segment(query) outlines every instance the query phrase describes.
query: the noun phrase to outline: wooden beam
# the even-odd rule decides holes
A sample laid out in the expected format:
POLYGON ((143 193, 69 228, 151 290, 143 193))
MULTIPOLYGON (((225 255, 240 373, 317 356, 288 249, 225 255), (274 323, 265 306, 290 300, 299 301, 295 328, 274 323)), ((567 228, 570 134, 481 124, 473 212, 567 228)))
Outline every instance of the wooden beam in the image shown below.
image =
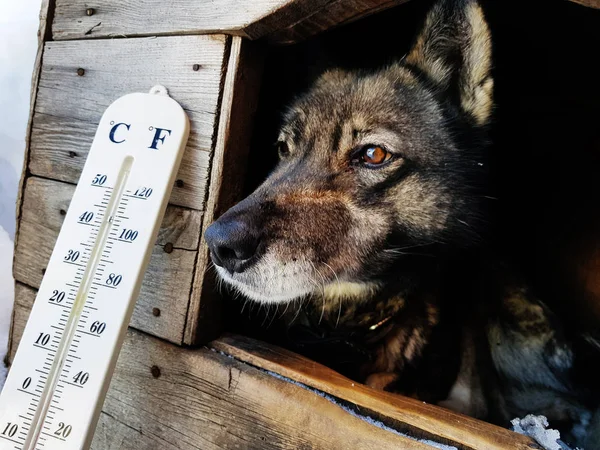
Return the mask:
POLYGON ((248 25, 260 20, 285 6, 290 0, 253 0, 252 2, 236 0, 180 0, 175 4, 158 0, 133 0, 126 2, 115 0, 90 1, 86 0, 56 0, 56 8, 52 31, 54 40, 108 37, 189 34, 201 34, 220 33, 226 31, 230 34, 247 35, 244 30, 248 25))
POLYGON ((261 22, 251 25, 249 29, 257 28, 266 38, 270 42, 274 44, 291 44, 303 41, 324 31, 347 24, 392 7, 397 6, 409 0, 334 0, 325 3, 319 7, 314 7, 304 13, 301 20, 294 21, 288 26, 278 26, 275 22, 278 17, 274 14, 261 22))
MULTIPOLYGON (((145 276, 140 295, 133 314, 132 326, 175 343, 182 344, 191 287, 201 222, 201 212, 169 206, 160 230, 158 242, 153 251, 150 264, 145 276)), ((20 225, 20 237, 15 249, 14 276, 16 280, 33 287, 38 288, 74 191, 75 186, 55 181, 30 177, 25 187, 23 198, 23 210, 20 225)))
POLYGON ((103 41, 50 42, 46 43, 32 127, 29 169, 32 174, 73 183, 77 182, 101 116, 108 105, 121 96, 133 92, 146 92, 154 85, 160 83, 167 87, 171 96, 181 104, 190 118, 191 132, 178 176, 179 181, 174 187, 170 203, 203 211, 211 153, 213 149, 223 66, 226 62, 225 53, 228 38, 222 35, 212 36, 181 36, 134 39, 119 39, 103 41))
MULTIPOLYGON (((241 198, 244 185, 246 165, 253 127, 253 119, 257 108, 263 64, 263 47, 239 37, 233 37, 227 70, 224 81, 219 123, 215 149, 212 161, 207 203, 203 219, 202 234, 211 223, 241 198)), ((204 343, 215 337, 220 328, 220 299, 215 291, 214 272, 207 271, 210 261, 208 248, 202 238, 199 252, 184 341, 187 344, 204 343)))
POLYGON ((255 366, 275 373, 356 405, 363 411, 368 411, 391 426, 412 436, 429 439, 435 439, 461 448, 494 450, 507 449, 511 450, 541 448, 530 439, 502 428, 423 402, 386 392, 374 390, 364 385, 352 381, 320 364, 286 350, 265 343, 241 336, 228 335, 212 342, 209 347, 255 366))
MULTIPOLYGON (((226 448, 265 449, 328 449, 337 448, 387 450, 405 449, 428 450, 434 448, 396 433, 345 409, 333 399, 209 349, 184 349, 130 329, 125 340, 107 396, 91 448, 95 450, 139 449, 156 450, 214 450, 226 448)), ((17 341, 29 311, 27 304, 35 295, 33 289, 17 284, 17 296, 13 343, 17 341)))
POLYGON ((587 7, 598 9, 600 9, 600 0, 569 0, 571 1, 587 7))
POLYGON ((272 34, 272 41, 283 43, 297 42, 327 29, 401 3, 407 0, 257 0, 250 2, 239 0, 221 0, 217 2, 206 0, 180 0, 175 7, 170 3, 157 0, 134 0, 124 3, 118 0, 105 0, 101 2, 92 2, 81 0, 56 0, 55 18, 53 24, 53 39, 57 40, 162 35, 223 33, 255 39, 272 34))

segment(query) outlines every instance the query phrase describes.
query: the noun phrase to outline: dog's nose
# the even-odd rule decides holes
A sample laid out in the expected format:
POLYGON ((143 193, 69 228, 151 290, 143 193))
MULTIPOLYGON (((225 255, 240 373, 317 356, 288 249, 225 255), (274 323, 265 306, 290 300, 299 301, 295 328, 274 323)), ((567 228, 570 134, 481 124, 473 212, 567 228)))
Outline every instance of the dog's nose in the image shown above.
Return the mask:
POLYGON ((237 220, 218 220, 208 227, 205 233, 205 239, 210 250, 212 259, 215 264, 226 269, 231 273, 237 272, 241 272, 246 268, 249 261, 255 254, 260 241, 260 236, 243 221, 237 220))

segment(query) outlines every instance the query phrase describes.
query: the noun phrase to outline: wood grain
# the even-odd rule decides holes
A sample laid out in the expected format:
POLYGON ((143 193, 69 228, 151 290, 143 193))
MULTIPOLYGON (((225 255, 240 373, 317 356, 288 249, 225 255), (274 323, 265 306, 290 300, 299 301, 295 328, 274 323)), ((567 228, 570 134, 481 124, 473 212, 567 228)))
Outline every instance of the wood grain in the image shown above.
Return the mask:
MULTIPOLYGON (((332 0, 319 5, 315 5, 303 13, 301 20, 292 22, 289 26, 279 26, 275 23, 272 24, 269 31, 263 31, 270 43, 278 44, 291 44, 303 41, 322 32, 360 19, 367 16, 404 3, 409 0, 332 0)), ((251 26, 250 28, 258 27, 265 28, 266 24, 260 22, 251 26)), ((263 20, 263 22, 276 20, 275 14, 263 20)))
MULTIPOLYGON (((211 223, 241 198, 254 116, 257 108, 263 64, 263 49, 259 44, 250 42, 239 37, 233 37, 224 85, 216 147, 213 155, 207 203, 203 219, 202 235, 211 223)), ((221 326, 220 307, 220 300, 216 293, 214 278, 214 272, 207 271, 210 261, 208 248, 202 238, 199 252, 189 310, 184 342, 191 345, 205 342, 215 337, 221 326)))
POLYGON ((191 132, 178 176, 179 183, 174 187, 170 203, 203 211, 210 158, 213 147, 223 67, 228 37, 220 35, 210 36, 181 36, 100 41, 46 42, 32 127, 29 169, 32 174, 73 183, 77 183, 102 113, 114 100, 127 93, 148 91, 154 84, 162 84, 167 87, 171 96, 181 104, 190 118, 191 132), (78 75, 78 69, 83 69, 83 76, 78 75))
POLYGON ((20 216, 22 191, 27 174, 32 123, 38 89, 39 78, 41 73, 43 50, 44 52, 44 42, 49 32, 49 23, 52 19, 48 16, 55 6, 53 0, 42 0, 39 15, 39 25, 37 34, 38 38, 38 46, 32 74, 30 97, 30 105, 25 144, 25 148, 23 164, 19 185, 19 189, 16 201, 16 213, 17 229, 15 241, 18 239, 18 224, 20 216))
MULTIPOLYGON (((29 222, 40 222, 45 226, 57 232, 60 230, 67 210, 76 187, 75 185, 35 177, 31 177, 27 180, 26 189, 27 194, 24 199, 22 215, 23 220, 29 222)), ((199 241, 202 217, 202 212, 169 205, 161 224, 156 244, 163 245, 169 243, 175 248, 190 250, 197 250, 199 241)))
POLYGON ((600 0, 569 0, 581 5, 592 8, 599 9, 600 9, 600 0))
POLYGON ((14 297, 14 303, 6 358, 9 363, 13 361, 16 351, 21 339, 29 314, 33 305, 37 291, 34 289, 17 282, 15 282, 14 297))
POLYGON ((158 0, 133 0, 125 2, 117 0, 88 1, 80 0, 57 0, 52 32, 54 40, 102 37, 114 37, 167 34, 208 34, 226 31, 230 34, 246 35, 244 28, 286 5, 290 0, 253 0, 252 2, 236 0, 220 0, 216 2, 208 0, 180 0, 175 4, 158 0), (86 12, 89 7, 94 9, 93 15, 88 16, 86 12))
MULTIPOLYGON (((107 396, 91 448, 95 450, 139 449, 158 450, 213 450, 226 448, 261 449, 329 449, 336 448, 386 450, 400 449, 431 450, 429 446, 388 431, 351 414, 329 399, 295 384, 208 349, 193 350, 181 348, 130 329, 126 337, 107 396)), ((23 320, 29 313, 31 299, 35 293, 32 289, 17 285, 16 321, 14 326, 15 344, 22 333, 23 320)))
POLYGON ((212 342, 208 346, 259 368, 271 371, 356 405, 362 410, 367 410, 399 429, 413 436, 428 438, 435 437, 460 448, 495 450, 499 449, 528 449, 541 448, 530 439, 502 428, 432 405, 398 395, 376 390, 350 380, 322 365, 291 352, 265 343, 241 336, 228 335, 212 342))
MULTIPOLYGON (((255 0, 251 2, 243 0, 220 0, 216 2, 205 0, 179 0, 176 5, 159 0, 132 0, 125 2, 117 0, 90 1, 86 0, 56 0, 56 8, 52 31, 54 40, 161 35, 226 33, 256 39, 266 36, 274 43, 295 43, 329 29, 358 19, 402 3, 408 0, 255 0), (93 9, 92 16, 87 13, 89 8, 93 9)), ((569 0, 589 7, 600 8, 600 0, 569 0)))
MULTIPOLYGON (((131 324, 135 327, 178 344, 182 343, 191 286, 197 252, 195 248, 200 230, 201 212, 169 206, 161 227, 157 244, 154 248, 149 266, 144 278, 140 295, 135 308, 131 324), (164 248, 165 240, 173 244, 173 250, 168 254, 164 248), (153 314, 154 307, 161 311, 159 317, 153 314)), ((16 280, 31 286, 38 288, 58 235, 75 187, 66 183, 30 177, 26 184, 23 199, 23 210, 20 226, 20 238, 16 246, 14 264, 14 276, 16 280)))

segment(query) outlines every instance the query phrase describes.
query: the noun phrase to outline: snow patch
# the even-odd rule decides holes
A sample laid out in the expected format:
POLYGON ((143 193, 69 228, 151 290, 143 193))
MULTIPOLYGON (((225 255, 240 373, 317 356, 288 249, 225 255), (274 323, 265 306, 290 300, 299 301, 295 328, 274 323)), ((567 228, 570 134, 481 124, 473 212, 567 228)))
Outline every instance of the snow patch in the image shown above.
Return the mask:
POLYGON ((564 450, 565 448, 559 443, 560 435, 559 431, 552 429, 548 429, 549 424, 547 418, 544 416, 537 416, 530 414, 523 418, 516 418, 511 421, 513 431, 530 437, 534 440, 546 450, 564 450))
POLYGON ((12 312, 14 293, 14 283, 12 275, 13 243, 9 236, 8 232, 0 226, 0 358, 0 389, 3 387, 7 371, 3 361, 6 354, 12 312))

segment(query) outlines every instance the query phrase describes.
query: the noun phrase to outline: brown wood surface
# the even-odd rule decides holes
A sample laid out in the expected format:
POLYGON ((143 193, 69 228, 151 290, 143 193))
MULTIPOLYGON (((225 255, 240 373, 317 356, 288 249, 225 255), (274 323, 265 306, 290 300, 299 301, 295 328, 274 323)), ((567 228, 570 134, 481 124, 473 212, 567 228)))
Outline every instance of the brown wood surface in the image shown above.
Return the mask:
POLYGON ((593 8, 600 9, 600 0, 569 0, 579 4, 580 4, 584 6, 593 8))
MULTIPOLYGON (((276 44, 293 44, 314 36, 322 32, 360 19, 367 16, 404 3, 409 0, 332 0, 306 11, 300 21, 295 21, 289 26, 277 26, 275 14, 268 18, 271 31, 263 31, 269 42, 276 44)), ((266 25, 259 23, 252 26, 268 29, 266 25)))
POLYGON ((56 8, 52 31, 54 40, 163 35, 226 33, 256 39, 269 34, 280 36, 280 41, 300 40, 349 20, 402 2, 404 0, 255 0, 251 2, 242 0, 220 0, 216 2, 205 0, 180 0, 177 4, 156 0, 133 0, 126 2, 115 0, 105 0, 101 2, 90 2, 86 0, 56 0, 56 8))
MULTIPOLYGON (((239 37, 232 38, 228 67, 224 82, 219 124, 215 149, 212 161, 208 197, 203 219, 202 234, 210 224, 239 199, 242 193, 254 115, 256 111, 263 63, 263 50, 261 46, 239 37)), ((204 343, 216 336, 220 326, 220 301, 215 290, 214 271, 208 270, 211 264, 207 246, 202 238, 198 257, 184 342, 188 344, 204 343)))
MULTIPOLYGON (((291 43, 300 41, 336 26, 353 21, 365 16, 402 3, 408 0, 253 0, 220 0, 216 2, 208 0, 180 0, 175 4, 158 0, 132 0, 125 2, 118 0, 108 0, 92 2, 85 0, 56 0, 56 8, 52 31, 55 40, 160 35, 225 33, 256 39, 266 36, 274 43, 291 43)), ((570 0, 589 7, 600 8, 600 0, 570 0)))
MULTIPOLYGON (((135 327, 178 344, 182 343, 190 293, 201 223, 201 213, 193 210, 186 210, 179 207, 169 206, 161 227, 157 244, 154 248, 151 259, 134 312, 131 324, 135 327), (157 317, 153 312, 155 307, 161 311, 157 317), (169 243, 173 248, 166 247, 169 243)), ((47 264, 74 191, 75 186, 60 182, 33 177, 29 177, 25 186, 19 238, 15 248, 14 275, 16 280, 33 287, 39 287, 47 264)))
MULTIPOLYGON (((126 337, 107 396, 92 445, 93 450, 142 449, 148 450, 277 449, 357 449, 388 450, 399 449, 431 450, 432 447, 388 431, 351 414, 335 403, 323 396, 222 354, 205 348, 194 350, 182 348, 130 329, 126 337)), ((11 360, 35 294, 34 289, 18 284, 11 360)))
POLYGON ((73 183, 77 182, 101 116, 106 108, 120 96, 133 92, 147 92, 155 83, 166 86, 171 96, 181 104, 189 116, 191 127, 190 136, 175 185, 170 200, 172 204, 203 210, 211 155, 214 144, 223 66, 226 62, 225 56, 228 38, 222 35, 208 36, 180 36, 153 38, 52 42, 45 43, 44 57, 32 125, 29 169, 32 174, 73 183))
POLYGON ((434 436, 460 448, 479 449, 532 449, 540 447, 528 438, 505 429, 432 405, 398 395, 376 390, 350 380, 322 365, 291 352, 265 343, 241 336, 228 335, 212 342, 209 347, 255 366, 275 373, 356 405, 364 412, 368 411, 392 426, 413 436, 427 438, 434 436))
POLYGON ((248 35, 243 30, 250 24, 260 20, 285 6, 290 0, 255 0, 251 1, 229 0, 179 0, 175 3, 158 0, 130 0, 126 2, 118 0, 56 0, 55 17, 52 28, 53 38, 57 40, 108 37, 143 36, 167 34, 208 34, 226 31, 230 34, 248 35), (93 8, 93 14, 89 15, 88 8, 93 8))

